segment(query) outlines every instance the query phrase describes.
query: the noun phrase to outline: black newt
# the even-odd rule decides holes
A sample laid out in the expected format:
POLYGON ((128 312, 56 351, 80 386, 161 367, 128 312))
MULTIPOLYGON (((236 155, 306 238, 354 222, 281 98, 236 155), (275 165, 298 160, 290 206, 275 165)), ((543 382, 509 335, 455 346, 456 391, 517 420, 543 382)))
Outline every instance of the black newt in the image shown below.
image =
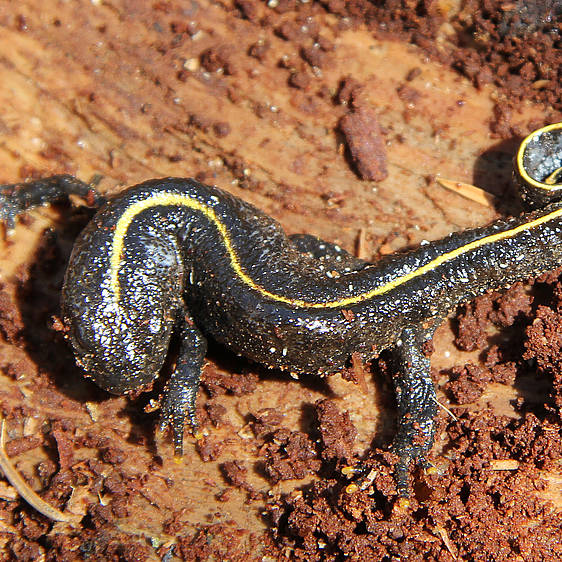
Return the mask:
POLYGON ((397 488, 402 498, 408 495, 408 468, 413 461, 422 463, 433 442, 437 400, 430 376, 430 362, 421 349, 453 307, 492 289, 502 288, 562 265, 562 202, 556 201, 561 193, 562 123, 534 131, 522 144, 515 160, 515 178, 532 212, 452 235, 372 264, 356 258, 335 245, 306 235, 287 237, 279 224, 257 208, 222 190, 190 179, 170 178, 151 180, 129 188, 106 202, 85 183, 66 175, 0 188, 0 219, 11 229, 18 214, 30 208, 77 193, 102 206, 77 239, 69 262, 62 293, 62 320, 77 361, 89 377, 109 392, 120 394, 138 390, 159 376, 173 331, 180 333, 181 343, 176 367, 166 384, 161 404, 161 425, 173 428, 176 455, 182 455, 185 418, 197 429, 195 402, 209 336, 248 359, 294 373, 332 374, 345 368, 353 353, 368 361, 390 347, 399 361, 400 375, 393 381, 397 396, 399 420, 393 449, 400 459, 396 469, 397 488))

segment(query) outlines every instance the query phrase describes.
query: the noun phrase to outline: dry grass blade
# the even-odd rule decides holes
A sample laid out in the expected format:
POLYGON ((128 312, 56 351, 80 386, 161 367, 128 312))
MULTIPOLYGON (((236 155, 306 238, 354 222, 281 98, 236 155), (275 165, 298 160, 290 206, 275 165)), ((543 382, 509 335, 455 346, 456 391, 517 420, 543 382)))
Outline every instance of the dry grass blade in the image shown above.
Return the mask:
POLYGON ((441 186, 458 194, 466 198, 488 207, 494 207, 497 200, 496 196, 478 187, 466 183, 440 178, 436 178, 436 180, 441 186))

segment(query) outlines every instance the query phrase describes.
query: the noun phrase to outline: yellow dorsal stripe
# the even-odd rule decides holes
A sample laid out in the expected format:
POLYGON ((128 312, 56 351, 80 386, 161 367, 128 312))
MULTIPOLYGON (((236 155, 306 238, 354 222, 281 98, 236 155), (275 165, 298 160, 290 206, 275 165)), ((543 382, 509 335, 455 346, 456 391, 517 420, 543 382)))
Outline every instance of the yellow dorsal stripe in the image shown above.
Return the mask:
POLYGON ((383 285, 366 292, 333 301, 323 302, 309 302, 304 300, 291 298, 271 292, 254 282, 242 267, 231 241, 227 228, 217 216, 212 208, 189 196, 170 193, 158 193, 131 204, 118 220, 114 233, 112 250, 110 260, 110 286, 116 302, 120 299, 119 269, 124 247, 124 242, 129 226, 138 214, 150 208, 158 206, 182 206, 200 211, 217 229, 229 256, 231 267, 241 281, 267 298, 301 308, 334 308, 350 306, 388 292, 413 279, 431 271, 437 267, 465 253, 491 243, 511 237, 562 216, 562 208, 511 229, 481 238, 448 252, 442 254, 426 264, 383 285))

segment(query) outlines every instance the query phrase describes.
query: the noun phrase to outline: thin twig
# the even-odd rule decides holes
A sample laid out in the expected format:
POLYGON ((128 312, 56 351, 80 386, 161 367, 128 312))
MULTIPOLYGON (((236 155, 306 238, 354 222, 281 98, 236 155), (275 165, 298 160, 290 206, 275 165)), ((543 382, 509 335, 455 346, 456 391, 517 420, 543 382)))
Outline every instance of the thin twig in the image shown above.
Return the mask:
POLYGON ((454 421, 458 422, 459 421, 457 417, 454 415, 452 411, 442 404, 435 398, 433 398, 437 405, 439 406, 452 417, 454 421))
POLYGON ((450 553, 454 560, 458 560, 457 556, 454 551, 447 532, 445 528, 440 525, 436 525, 435 529, 440 536, 447 549, 450 553))
POLYGON ((367 231, 363 226, 359 230, 356 241, 356 257, 364 260, 370 257, 367 245, 367 231))
POLYGON ((0 467, 6 478, 24 500, 37 511, 46 517, 55 521, 66 522, 76 526, 80 523, 82 517, 78 515, 67 513, 63 513, 46 502, 34 492, 19 473, 15 469, 5 450, 5 438, 6 432, 5 425, 5 421, 0 414, 1 425, 0 430, 0 467))

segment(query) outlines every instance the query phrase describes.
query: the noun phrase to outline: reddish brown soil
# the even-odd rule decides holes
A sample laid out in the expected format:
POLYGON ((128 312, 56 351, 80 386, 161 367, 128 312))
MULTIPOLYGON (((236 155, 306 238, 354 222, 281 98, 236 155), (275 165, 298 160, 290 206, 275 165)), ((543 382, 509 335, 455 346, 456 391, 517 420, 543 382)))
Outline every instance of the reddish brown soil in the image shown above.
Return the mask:
MULTIPOLYGON (((456 417, 440 409, 434 454, 435 474, 413 473, 411 506, 399 506, 392 476, 393 456, 386 452, 394 431, 395 411, 386 355, 370 367, 354 364, 343 377, 293 379, 261 369, 212 344, 197 405, 204 438, 187 437, 184 464, 174 463, 170 438, 156 434, 157 412, 150 412, 162 384, 133 399, 109 396, 84 379, 57 328, 58 295, 73 240, 88 218, 87 209, 39 210, 22 220, 0 254, 0 406, 8 427, 7 451, 20 474, 54 507, 83 516, 78 528, 50 521, 28 506, 4 481, 0 487, 0 548, 3 558, 17 560, 273 560, 280 559, 325 560, 560 560, 561 489, 562 287, 556 274, 465 305, 436 335, 432 360, 439 399, 456 417)), ((132 2, 125 0, 80 3, 19 1, 0 1, 0 110, 2 182, 68 171, 86 179, 102 173, 101 189, 110 193, 152 176, 189 175, 232 191, 275 216, 289 232, 307 232, 327 238, 368 259, 495 218, 497 211, 443 190, 435 181, 437 175, 476 184, 501 198, 501 208, 516 213, 519 206, 510 186, 510 162, 520 137, 544 123, 560 119, 560 9, 555 2, 467 2, 460 11, 454 3, 272 0, 132 2)))

